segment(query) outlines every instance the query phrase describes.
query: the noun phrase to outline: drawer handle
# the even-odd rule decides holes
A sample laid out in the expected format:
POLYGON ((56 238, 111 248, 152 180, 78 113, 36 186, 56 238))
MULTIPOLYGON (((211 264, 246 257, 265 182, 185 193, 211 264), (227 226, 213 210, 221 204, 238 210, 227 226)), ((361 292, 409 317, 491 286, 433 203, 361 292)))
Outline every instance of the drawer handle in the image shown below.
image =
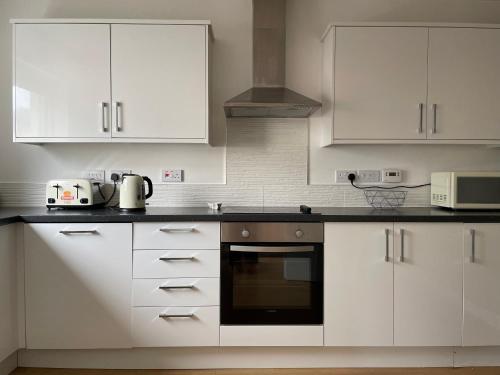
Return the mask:
POLYGON ((191 261, 196 259, 195 256, 191 256, 187 257, 160 257, 159 260, 164 261, 170 261, 185 260, 189 260, 191 261))
POLYGON ((67 235, 76 234, 98 234, 98 231, 96 230, 62 230, 58 232, 61 234, 67 235))
POLYGON ((173 314, 161 313, 163 314, 159 314, 159 318, 192 318, 196 315, 194 313, 184 314, 173 314))
POLYGON ((196 228, 197 227, 191 227, 187 228, 160 228, 159 231, 167 233, 186 233, 195 232, 196 228))
POLYGON ((192 285, 162 285, 158 287, 158 288, 162 290, 177 289, 193 289, 195 286, 191 284, 192 285))

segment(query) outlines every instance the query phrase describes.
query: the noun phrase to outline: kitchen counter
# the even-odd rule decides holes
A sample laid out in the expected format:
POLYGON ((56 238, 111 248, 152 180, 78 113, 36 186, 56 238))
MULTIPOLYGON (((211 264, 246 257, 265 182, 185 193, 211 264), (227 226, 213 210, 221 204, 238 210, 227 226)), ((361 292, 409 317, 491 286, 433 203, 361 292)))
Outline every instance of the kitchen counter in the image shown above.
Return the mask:
POLYGON ((44 207, 38 207, 34 208, 0 208, 0 225, 16 222, 35 223, 86 223, 90 222, 103 223, 139 222, 180 221, 221 221, 221 213, 207 208, 195 207, 153 207, 149 208, 144 212, 122 212, 118 210, 109 208, 74 210, 59 210, 55 209, 49 210, 44 207))
POLYGON ((81 223, 94 222, 98 223, 183 221, 282 221, 333 222, 471 222, 500 222, 500 211, 454 211, 437 208, 402 208, 395 210, 380 210, 363 207, 314 207, 311 215, 300 214, 277 208, 269 208, 261 209, 249 208, 247 213, 235 213, 235 208, 228 208, 219 212, 200 207, 149 207, 146 212, 122 212, 115 209, 58 210, 48 210, 44 207, 20 208, 0 208, 0 225, 18 222, 33 223, 81 223))

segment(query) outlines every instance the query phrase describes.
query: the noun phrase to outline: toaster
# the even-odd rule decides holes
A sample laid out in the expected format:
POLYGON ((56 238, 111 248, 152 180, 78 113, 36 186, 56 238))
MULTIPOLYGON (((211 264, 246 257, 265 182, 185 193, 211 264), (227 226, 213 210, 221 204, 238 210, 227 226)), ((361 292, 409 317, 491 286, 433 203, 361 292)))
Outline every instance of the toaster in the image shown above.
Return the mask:
POLYGON ((48 181, 46 188, 46 206, 49 208, 80 208, 93 207, 104 204, 104 199, 100 191, 100 183, 91 179, 59 179, 48 181))

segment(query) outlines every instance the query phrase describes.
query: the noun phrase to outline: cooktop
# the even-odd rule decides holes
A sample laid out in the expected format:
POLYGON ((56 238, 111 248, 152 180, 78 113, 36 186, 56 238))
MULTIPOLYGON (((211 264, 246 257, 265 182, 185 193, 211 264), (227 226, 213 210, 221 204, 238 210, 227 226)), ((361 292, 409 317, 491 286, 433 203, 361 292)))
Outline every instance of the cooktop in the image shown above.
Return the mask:
POLYGON ((225 221, 302 221, 321 221, 321 213, 313 211, 310 207, 303 205, 295 207, 233 207, 224 207, 222 210, 222 220, 225 221))

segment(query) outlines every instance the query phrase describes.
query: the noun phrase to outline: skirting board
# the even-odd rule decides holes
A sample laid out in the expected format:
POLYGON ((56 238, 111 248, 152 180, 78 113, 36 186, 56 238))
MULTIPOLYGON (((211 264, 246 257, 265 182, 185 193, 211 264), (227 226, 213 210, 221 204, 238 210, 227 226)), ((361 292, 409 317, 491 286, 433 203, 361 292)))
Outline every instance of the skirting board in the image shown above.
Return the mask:
POLYGON ((15 352, 6 358, 2 361, 0 361, 0 375, 7 375, 11 373, 12 371, 18 367, 18 354, 19 353, 15 352))
POLYGON ((223 368, 319 368, 342 367, 439 367, 494 366, 500 365, 500 347, 478 348, 453 348, 449 347, 429 348, 328 348, 294 347, 289 348, 277 347, 236 347, 232 348, 174 348, 107 350, 20 350, 19 355, 19 367, 81 368, 124 369, 200 369, 223 368))

